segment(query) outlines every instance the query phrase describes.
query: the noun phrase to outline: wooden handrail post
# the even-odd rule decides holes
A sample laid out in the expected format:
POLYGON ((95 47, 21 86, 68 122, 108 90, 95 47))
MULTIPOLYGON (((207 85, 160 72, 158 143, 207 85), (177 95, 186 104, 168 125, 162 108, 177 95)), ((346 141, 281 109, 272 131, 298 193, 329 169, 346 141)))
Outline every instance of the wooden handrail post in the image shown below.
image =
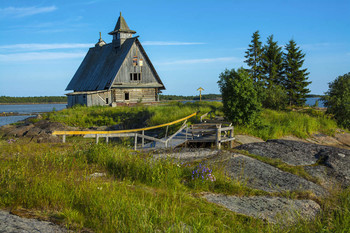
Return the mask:
POLYGON ((134 150, 137 150, 137 133, 135 133, 135 139, 134 146, 134 150))
MULTIPOLYGON (((230 138, 234 138, 234 126, 232 126, 232 129, 230 134, 230 138)), ((235 147, 234 146, 234 142, 232 139, 231 144, 231 148, 235 147)))
POLYGON ((67 142, 66 141, 66 135, 64 133, 62 140, 63 143, 67 142))
MULTIPOLYGON (((144 146, 144 137, 143 137, 142 138, 142 149, 144 146)), ((144 136, 145 134, 143 133, 145 133, 143 129, 142 134, 144 136)))
POLYGON ((99 136, 100 135, 96 134, 96 144, 98 144, 99 140, 99 136))
POLYGON ((168 130, 169 126, 166 126, 166 127, 165 140, 167 138, 168 130))
POLYGON ((216 139, 216 141, 217 149, 219 149, 220 151, 221 147, 221 124, 217 126, 216 139))
POLYGON ((108 135, 106 138, 106 143, 108 146, 109 139, 108 135))

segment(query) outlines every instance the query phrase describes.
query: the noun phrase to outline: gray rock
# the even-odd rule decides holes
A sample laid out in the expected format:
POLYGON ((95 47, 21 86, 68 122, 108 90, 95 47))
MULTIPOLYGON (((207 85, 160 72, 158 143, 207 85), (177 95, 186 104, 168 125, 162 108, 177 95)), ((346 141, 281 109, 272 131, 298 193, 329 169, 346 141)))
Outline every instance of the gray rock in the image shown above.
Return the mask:
POLYGON ((194 149, 182 149, 171 151, 164 151, 157 154, 152 155, 156 159, 163 158, 167 158, 174 159, 178 161, 190 162, 203 160, 204 159, 212 158, 218 154, 219 150, 214 150, 202 148, 198 148, 194 149))
POLYGON ((202 196, 210 202, 221 205, 234 212, 245 215, 257 218, 268 220, 269 222, 282 224, 287 223, 292 223, 296 221, 300 218, 307 219, 311 219, 315 217, 320 210, 320 206, 315 202, 311 200, 293 200, 284 198, 276 197, 255 196, 249 197, 242 197, 230 196, 219 194, 207 194, 202 196))
MULTIPOLYGON (((278 159, 290 165, 312 165, 316 163, 319 165, 324 165, 330 169, 326 169, 326 176, 332 180, 336 180, 344 187, 350 186, 350 150, 343 149, 334 147, 314 144, 295 141, 281 140, 269 140, 264 143, 257 143, 247 144, 236 147, 236 149, 245 150, 249 152, 249 153, 271 158, 278 159)), ((320 178, 324 180, 324 172, 316 172, 321 169, 313 169, 309 168, 307 169, 320 178)))
POLYGON ((263 190, 269 192, 298 191, 310 191, 318 196, 322 196, 326 194, 326 192, 323 188, 316 184, 293 174, 283 171, 277 168, 270 165, 244 155, 231 153, 233 154, 228 154, 226 159, 221 162, 224 167, 227 174, 229 176, 233 179, 236 179, 240 181, 245 182, 247 186, 256 189, 263 190))
POLYGON ((19 217, 15 215, 10 214, 9 212, 0 210, 0 232, 3 233, 17 233, 21 232, 32 233, 57 233, 66 232, 68 231, 64 228, 50 222, 37 220, 38 219, 28 219, 19 217))

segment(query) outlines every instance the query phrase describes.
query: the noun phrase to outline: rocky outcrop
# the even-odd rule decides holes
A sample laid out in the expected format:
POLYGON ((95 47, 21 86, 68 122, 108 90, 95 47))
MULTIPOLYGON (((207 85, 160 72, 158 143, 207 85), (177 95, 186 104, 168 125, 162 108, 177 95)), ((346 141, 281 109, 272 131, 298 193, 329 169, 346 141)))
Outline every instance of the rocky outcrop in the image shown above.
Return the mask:
POLYGON ((9 212, 0 210, 0 232, 6 233, 29 232, 46 233, 50 232, 55 233, 67 232, 68 231, 64 228, 60 226, 54 224, 50 222, 37 220, 38 219, 28 219, 19 217, 15 215, 10 214, 9 212))
POLYGON ((350 150, 309 143, 298 140, 269 140, 266 142, 258 142, 239 145, 236 149, 248 151, 248 153, 279 160, 289 165, 289 167, 300 166, 314 179, 309 180, 285 171, 249 156, 235 152, 204 149, 180 149, 169 151, 164 151, 153 156, 157 159, 169 157, 180 163, 199 162, 203 164, 207 164, 210 168, 223 169, 223 172, 232 179, 236 180, 250 188, 261 190, 271 194, 264 196, 259 196, 243 197, 209 193, 204 194, 202 197, 208 201, 223 206, 228 209, 237 213, 263 219, 273 223, 288 223, 296 221, 300 218, 306 219, 314 218, 320 210, 320 206, 314 201, 327 196, 331 188, 340 185, 344 187, 348 187, 350 183, 350 150), (291 194, 293 193, 300 194, 305 198, 311 198, 308 200, 297 200, 289 198, 284 198, 285 194, 291 194), (316 180, 317 183, 311 182, 316 180))
POLYGON ((277 197, 254 196, 252 197, 242 197, 230 196, 219 194, 206 194, 202 196, 210 202, 223 206, 228 209, 234 212, 245 215, 266 220, 273 223, 286 224, 293 223, 301 217, 304 219, 313 219, 320 210, 320 206, 315 202, 311 200, 295 200, 277 197))
POLYGON ((318 196, 323 196, 326 192, 323 188, 316 184, 303 178, 287 172, 281 170, 268 164, 241 154, 231 153, 227 153, 226 158, 222 158, 222 162, 217 162, 225 167, 226 174, 233 179, 239 180, 240 182, 245 183, 249 187, 269 192, 311 192, 318 196))
POLYGON ((0 127, 0 135, 8 138, 19 137, 24 137, 36 142, 60 142, 61 140, 59 137, 52 135, 52 131, 67 130, 77 130, 77 128, 64 125, 64 124, 56 122, 51 122, 47 120, 40 120, 37 122, 33 123, 28 119, 21 123, 22 124, 7 125, 0 127))
POLYGON ((304 166, 311 165, 314 167, 305 167, 305 169, 317 177, 319 177, 324 181, 328 178, 333 185, 336 180, 341 186, 346 187, 350 185, 350 150, 333 147, 296 141, 280 140, 269 140, 264 143, 255 143, 247 144, 236 147, 236 149, 248 151, 249 153, 261 156, 280 160, 291 165, 300 165, 304 166), (323 166, 320 168, 317 166, 323 166))

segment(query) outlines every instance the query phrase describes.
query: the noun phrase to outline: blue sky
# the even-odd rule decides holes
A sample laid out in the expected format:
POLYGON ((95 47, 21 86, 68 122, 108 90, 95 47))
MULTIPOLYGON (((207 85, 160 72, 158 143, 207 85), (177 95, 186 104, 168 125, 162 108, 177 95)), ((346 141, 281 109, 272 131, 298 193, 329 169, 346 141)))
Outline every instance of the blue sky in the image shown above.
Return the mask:
POLYGON ((231 0, 211 1, 199 0, 171 1, 161 0, 157 1, 79 0, 70 1, 60 0, 55 1, 41 0, 14 0, 10 1, 0 0, 0 95, 23 96, 62 95, 66 93, 65 89, 84 57, 89 47, 93 46, 98 40, 100 31, 107 44, 113 39, 108 33, 113 30, 121 11, 130 28, 135 31, 167 89, 163 94, 196 95, 198 86, 204 88, 203 94, 212 93, 219 93, 217 82, 219 74, 226 69, 245 67, 244 56, 252 35, 256 30, 260 31, 262 43, 265 43, 268 36, 273 34, 280 46, 284 46, 290 39, 294 39, 306 55, 304 66, 310 72, 309 79, 312 83, 309 87, 314 94, 323 94, 328 88, 328 83, 340 75, 350 72, 350 0, 317 1, 299 0, 270 1, 256 0, 231 0))

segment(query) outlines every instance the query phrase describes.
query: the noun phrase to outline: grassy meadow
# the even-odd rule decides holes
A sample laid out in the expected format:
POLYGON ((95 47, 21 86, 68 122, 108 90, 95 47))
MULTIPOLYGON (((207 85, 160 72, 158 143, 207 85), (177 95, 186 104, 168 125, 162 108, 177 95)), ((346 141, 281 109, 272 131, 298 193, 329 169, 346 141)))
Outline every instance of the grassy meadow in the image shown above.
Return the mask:
MULTIPOLYGON (((2 138, 0 142, 0 208, 12 210, 25 210, 40 218, 51 220, 77 232, 89 229, 95 232, 309 232, 347 232, 350 228, 350 190, 336 190, 330 198, 317 200, 323 210, 314 221, 300 221, 291 226, 273 225, 261 220, 236 214, 200 198, 203 192, 219 193, 241 196, 267 195, 267 193, 246 187, 244 183, 228 178, 221 167, 204 163, 181 163, 168 159, 155 160, 151 154, 136 152, 123 145, 115 143, 96 145, 90 141, 78 140, 65 143, 36 143, 27 141, 23 138, 14 140, 2 138)), ((166 105, 111 108, 101 107, 77 107, 44 115, 45 119, 83 128, 123 124, 121 128, 136 128, 161 124, 187 116, 199 110, 199 116, 209 111, 215 111, 217 115, 221 114, 222 103, 214 102, 195 103, 171 103, 166 105)), ((236 133, 246 133, 267 139, 287 135, 306 137, 314 132, 333 133, 337 127, 334 121, 328 118, 321 112, 310 110, 300 112, 264 110, 260 127, 236 126, 236 133)), ((269 160, 264 162, 309 179, 302 167, 294 169, 280 161, 269 160)), ((289 193, 288 198, 303 198, 300 194, 289 193)), ((191 122, 199 122, 196 117, 191 122)), ((268 194, 279 196, 288 194, 268 194)))

